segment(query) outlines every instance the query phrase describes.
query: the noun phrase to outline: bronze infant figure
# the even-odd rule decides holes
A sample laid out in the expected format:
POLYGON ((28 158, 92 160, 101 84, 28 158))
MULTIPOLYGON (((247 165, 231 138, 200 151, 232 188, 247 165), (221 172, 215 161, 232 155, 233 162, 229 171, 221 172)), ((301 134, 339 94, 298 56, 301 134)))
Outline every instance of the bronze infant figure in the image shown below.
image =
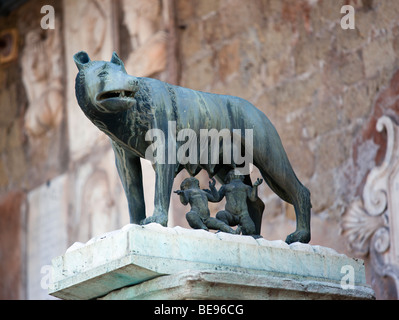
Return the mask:
MULTIPOLYGON (((227 233, 240 234, 241 227, 234 230, 226 223, 218 219, 211 217, 208 205, 208 201, 214 202, 218 202, 219 196, 215 196, 210 192, 200 189, 199 182, 197 178, 191 177, 186 179, 181 183, 180 190, 173 191, 180 196, 180 200, 182 204, 186 205, 190 202, 191 210, 186 214, 186 218, 190 226, 195 229, 210 230, 208 229, 219 230, 227 233)), ((209 183, 210 188, 213 190, 216 182, 213 178, 213 181, 209 183)))
POLYGON ((243 235, 256 235, 256 228, 254 223, 249 214, 247 203, 248 200, 254 202, 257 200, 257 187, 264 181, 261 179, 257 179, 252 187, 243 183, 244 175, 236 174, 234 170, 232 170, 227 174, 225 184, 224 183, 218 192, 213 188, 209 191, 213 194, 216 201, 221 201, 225 196, 226 200, 225 210, 219 211, 216 215, 216 219, 225 223, 226 225, 233 226, 239 225, 243 235))

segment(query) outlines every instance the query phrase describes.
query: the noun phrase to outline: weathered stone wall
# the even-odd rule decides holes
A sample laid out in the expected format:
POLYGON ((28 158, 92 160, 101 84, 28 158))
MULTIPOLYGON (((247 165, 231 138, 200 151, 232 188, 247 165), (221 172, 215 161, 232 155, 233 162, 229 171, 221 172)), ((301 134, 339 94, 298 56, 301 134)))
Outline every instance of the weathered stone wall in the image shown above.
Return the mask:
MULTIPOLYGON (((74 98, 74 78, 77 72, 71 56, 79 50, 86 50, 92 59, 108 60, 115 49, 124 60, 129 74, 149 76, 194 89, 239 96, 250 101, 269 117, 277 129, 297 175, 312 193, 312 243, 327 246, 348 254, 346 240, 340 233, 341 215, 350 202, 360 194, 369 170, 381 162, 385 152, 385 134, 375 131, 376 118, 386 113, 398 120, 399 4, 396 0, 247 0, 144 0, 40 1, 27 2, 8 16, 0 18, 0 30, 15 29, 18 35, 18 53, 15 59, 0 66, 0 228, 1 256, 0 277, 9 279, 0 284, 0 297, 11 298, 45 297, 40 282, 43 276, 41 267, 49 262, 49 257, 76 241, 85 241, 102 232, 122 227, 128 220, 126 201, 113 161, 113 155, 107 138, 84 117, 74 98), (45 3, 55 7, 56 29, 44 30, 40 28, 41 8, 45 3), (342 30, 340 9, 345 3, 355 7, 356 30, 342 30), (38 236, 51 230, 52 238, 38 236)), ((283 239, 295 229, 295 211, 262 184, 259 189, 261 198, 266 204, 261 234, 268 240, 283 239)), ((152 213, 154 175, 148 163, 144 163, 145 190, 148 215, 152 213)), ((171 208, 175 213, 170 219, 170 225, 188 226, 183 214, 188 211, 173 193, 171 208)), ((201 187, 208 188, 208 176, 201 173, 201 187)), ((182 172, 175 181, 175 190, 187 174, 182 172)), ((222 208, 223 204, 210 205, 212 213, 222 208)), ((372 285, 384 287, 378 278, 372 285)), ((259 172, 255 169, 253 179, 259 178, 259 172)))
MULTIPOLYGON (((178 16, 180 59, 182 65, 181 84, 195 89, 235 95, 245 98, 262 110, 275 125, 294 168, 301 181, 308 186, 312 194, 312 243, 322 244, 350 254, 347 250, 347 239, 340 234, 340 220, 345 208, 361 193, 368 171, 383 160, 386 147, 385 133, 378 133, 375 128, 376 121, 382 114, 388 114, 397 119, 398 54, 399 4, 395 1, 349 1, 307 0, 293 1, 253 0, 243 3, 237 0, 203 1, 182 1, 178 2, 178 16), (355 7, 355 30, 343 30, 340 25, 341 16, 340 9, 345 3, 355 7)), ((266 206, 261 234, 268 239, 282 239, 295 228, 295 216, 293 208, 279 199, 263 184, 259 189, 266 206)), ((378 297, 392 297, 392 290, 387 290, 384 281, 377 277, 369 282, 378 288, 378 297)), ((207 177, 203 177, 203 187, 207 186, 207 177)), ((259 174, 256 170, 253 175, 254 180, 259 174)))
MULTIPOLYGON (((180 59, 182 65, 181 84, 195 89, 235 95, 245 98, 263 111, 275 125, 298 177, 311 190, 313 209, 313 242, 344 250, 344 239, 338 239, 340 214, 351 200, 358 195, 367 172, 380 160, 377 156, 383 147, 383 139, 376 139, 361 132, 366 128, 375 133, 372 114, 380 92, 390 85, 390 81, 398 67, 398 30, 399 4, 394 1, 272 1, 250 0, 243 5, 242 1, 234 0, 204 1, 182 1, 178 2, 178 16, 180 59), (343 30, 340 25, 342 5, 349 4, 355 7, 356 30, 343 30)), ((260 189, 266 205, 263 234, 266 238, 283 238, 294 225, 293 208, 280 200, 263 185, 260 189)))
MULTIPOLYGON (((11 60, 0 65, 0 230, 0 244, 1 275, 0 298, 27 298, 27 232, 29 227, 27 223, 29 213, 26 194, 40 185, 55 178, 67 169, 69 160, 66 135, 66 124, 63 120, 65 110, 63 86, 64 82, 64 66, 63 43, 61 35, 62 28, 46 31, 40 28, 40 8, 47 3, 53 5, 56 11, 60 13, 61 3, 57 1, 37 1, 26 4, 8 16, 0 19, 0 32, 12 31, 16 35, 14 39, 17 49, 16 53, 11 60)), ((57 14, 56 19, 57 26, 61 26, 62 16, 57 14)))

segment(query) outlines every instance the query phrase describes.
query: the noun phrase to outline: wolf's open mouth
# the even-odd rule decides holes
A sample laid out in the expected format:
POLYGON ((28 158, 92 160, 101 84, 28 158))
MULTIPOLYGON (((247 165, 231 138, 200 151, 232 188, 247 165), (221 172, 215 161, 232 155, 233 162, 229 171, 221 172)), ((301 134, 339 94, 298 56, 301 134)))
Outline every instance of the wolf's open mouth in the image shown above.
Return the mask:
POLYGON ((110 91, 102 93, 97 97, 97 100, 104 100, 112 98, 134 98, 135 93, 133 91, 125 90, 116 90, 114 91, 110 91))

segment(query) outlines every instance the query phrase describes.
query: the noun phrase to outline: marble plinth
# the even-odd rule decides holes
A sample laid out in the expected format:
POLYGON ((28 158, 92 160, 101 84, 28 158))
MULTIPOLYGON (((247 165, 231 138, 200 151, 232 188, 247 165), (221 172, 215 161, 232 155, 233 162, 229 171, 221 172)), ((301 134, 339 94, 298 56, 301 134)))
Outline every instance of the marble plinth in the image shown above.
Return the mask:
POLYGON ((64 299, 224 299, 295 299, 299 298, 316 299, 373 299, 373 291, 366 283, 363 261, 350 258, 329 248, 298 243, 289 245, 282 241, 271 241, 244 236, 185 229, 180 227, 166 228, 155 223, 146 226, 128 225, 121 229, 93 239, 86 243, 76 243, 63 255, 53 259, 53 282, 49 294, 64 299))

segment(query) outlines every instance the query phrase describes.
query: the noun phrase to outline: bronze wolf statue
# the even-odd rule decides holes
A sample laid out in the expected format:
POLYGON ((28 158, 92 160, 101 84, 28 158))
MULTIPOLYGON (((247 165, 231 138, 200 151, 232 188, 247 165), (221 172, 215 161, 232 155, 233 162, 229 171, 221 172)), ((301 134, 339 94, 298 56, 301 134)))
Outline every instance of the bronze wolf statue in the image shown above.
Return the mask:
MULTIPOLYGON (((87 53, 80 52, 74 55, 74 60, 79 70, 76 80, 76 98, 83 112, 96 126, 110 137, 116 158, 116 165, 128 200, 130 219, 131 223, 144 224, 154 222, 167 226, 168 212, 173 182, 176 175, 184 168, 193 176, 203 169, 211 176, 223 181, 227 173, 233 168, 238 167, 236 163, 230 163, 202 161, 203 153, 199 150, 196 161, 170 161, 153 163, 156 176, 154 208, 153 215, 146 218, 143 191, 140 157, 144 158, 153 141, 146 140, 146 133, 151 129, 159 129, 169 137, 176 133, 170 131, 188 128, 199 137, 202 129, 230 130, 241 129, 241 144, 243 148, 246 139, 244 129, 252 129, 252 160, 269 186, 280 198, 294 206, 296 214, 296 231, 287 236, 286 243, 299 241, 305 243, 310 242, 310 216, 311 204, 309 191, 298 179, 291 166, 277 131, 268 118, 258 109, 246 100, 232 96, 206 93, 172 85, 155 79, 131 76, 127 74, 122 60, 114 52, 110 61, 91 61, 87 53), (175 127, 169 125, 172 121, 175 127)), ((248 203, 248 210, 259 234, 264 205, 258 197, 258 201, 248 203)), ((184 142, 167 139, 163 146, 167 153, 174 153, 184 142)), ((252 186, 250 177, 246 174, 243 182, 252 186)), ((209 156, 212 151, 207 150, 209 156)))

